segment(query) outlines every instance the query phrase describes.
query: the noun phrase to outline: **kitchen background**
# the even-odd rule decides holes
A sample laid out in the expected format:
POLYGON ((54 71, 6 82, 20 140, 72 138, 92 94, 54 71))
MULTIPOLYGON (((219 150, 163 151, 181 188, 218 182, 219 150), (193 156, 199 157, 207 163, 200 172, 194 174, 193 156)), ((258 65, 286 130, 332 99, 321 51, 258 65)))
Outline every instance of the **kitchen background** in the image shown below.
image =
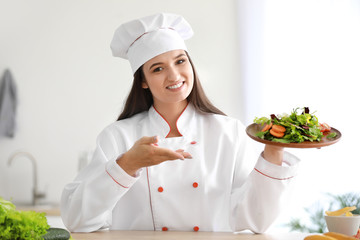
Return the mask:
MULTIPOLYGON (((0 77, 9 68, 17 89, 16 129, 14 137, 0 136, 0 196, 20 204, 31 203, 34 174, 32 162, 24 155, 18 156, 8 165, 8 158, 18 151, 29 152, 37 161, 37 191, 46 195, 40 200, 41 204, 58 204, 64 185, 73 180, 79 169, 85 165, 95 146, 96 137, 103 128, 115 120, 120 112, 132 82, 130 66, 127 61, 112 57, 109 45, 114 31, 122 22, 159 12, 170 12, 182 14, 191 24, 195 32, 194 37, 186 42, 208 96, 221 109, 229 115, 242 120, 246 126, 256 117, 289 112, 296 107, 308 106, 321 120, 342 131, 343 137, 338 144, 320 149, 287 149, 302 159, 299 174, 294 183, 293 200, 286 203, 286 208, 273 228, 280 228, 293 217, 305 216, 304 208, 317 204, 327 204, 323 201, 325 193, 339 194, 359 191, 358 180, 360 161, 358 154, 358 122, 360 118, 358 84, 360 77, 360 2, 355 0, 209 0, 205 1, 143 0, 122 1, 118 0, 0 0, 0 77)), ((254 147, 260 153, 262 145, 254 142, 254 147)))

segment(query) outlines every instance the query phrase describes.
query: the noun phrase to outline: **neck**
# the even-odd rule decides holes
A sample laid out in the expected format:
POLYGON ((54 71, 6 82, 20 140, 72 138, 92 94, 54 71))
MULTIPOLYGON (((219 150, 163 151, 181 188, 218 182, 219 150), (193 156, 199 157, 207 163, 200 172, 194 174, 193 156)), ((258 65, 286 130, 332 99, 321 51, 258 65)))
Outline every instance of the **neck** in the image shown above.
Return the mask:
POLYGON ((179 103, 167 104, 157 104, 153 103, 155 108, 168 123, 170 126, 170 132, 167 137, 174 137, 181 136, 181 135, 178 131, 176 124, 177 121, 180 116, 186 107, 188 103, 186 100, 179 103))

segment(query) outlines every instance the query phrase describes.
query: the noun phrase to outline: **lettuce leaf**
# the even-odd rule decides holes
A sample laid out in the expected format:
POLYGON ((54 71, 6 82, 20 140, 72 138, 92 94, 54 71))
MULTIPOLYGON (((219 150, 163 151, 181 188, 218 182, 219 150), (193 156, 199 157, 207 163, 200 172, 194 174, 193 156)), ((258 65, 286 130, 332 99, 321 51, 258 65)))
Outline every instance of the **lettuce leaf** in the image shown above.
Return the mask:
POLYGON ((17 211, 15 205, 9 201, 5 200, 0 197, 0 239, 7 240, 32 240, 43 239, 43 235, 47 233, 47 229, 51 226, 48 225, 45 213, 40 213, 33 211, 17 211))

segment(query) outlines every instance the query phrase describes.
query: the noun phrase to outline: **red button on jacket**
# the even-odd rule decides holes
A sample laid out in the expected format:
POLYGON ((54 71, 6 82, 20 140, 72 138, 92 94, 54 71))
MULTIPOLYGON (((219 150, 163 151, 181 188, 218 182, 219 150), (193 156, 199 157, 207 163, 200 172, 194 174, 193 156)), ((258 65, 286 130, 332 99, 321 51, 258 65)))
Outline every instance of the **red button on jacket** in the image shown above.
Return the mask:
POLYGON ((158 192, 163 192, 163 188, 161 187, 159 187, 158 190, 158 192))
POLYGON ((198 183, 196 182, 194 182, 193 185, 194 188, 197 188, 198 187, 198 183))

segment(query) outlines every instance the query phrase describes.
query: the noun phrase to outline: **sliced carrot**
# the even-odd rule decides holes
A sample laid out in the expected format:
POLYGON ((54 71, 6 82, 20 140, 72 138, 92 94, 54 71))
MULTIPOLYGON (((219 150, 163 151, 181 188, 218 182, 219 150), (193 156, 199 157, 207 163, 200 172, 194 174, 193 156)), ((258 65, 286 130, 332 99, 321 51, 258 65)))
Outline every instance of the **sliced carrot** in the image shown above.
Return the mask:
POLYGON ((280 138, 284 136, 284 132, 279 132, 274 130, 274 126, 271 130, 270 128, 270 134, 274 136, 275 137, 280 138))
POLYGON ((280 133, 284 133, 286 131, 285 127, 284 127, 280 125, 273 125, 272 128, 273 130, 280 133))
POLYGON ((264 132, 267 131, 271 128, 273 124, 271 122, 270 124, 266 124, 262 130, 260 131, 264 132))

